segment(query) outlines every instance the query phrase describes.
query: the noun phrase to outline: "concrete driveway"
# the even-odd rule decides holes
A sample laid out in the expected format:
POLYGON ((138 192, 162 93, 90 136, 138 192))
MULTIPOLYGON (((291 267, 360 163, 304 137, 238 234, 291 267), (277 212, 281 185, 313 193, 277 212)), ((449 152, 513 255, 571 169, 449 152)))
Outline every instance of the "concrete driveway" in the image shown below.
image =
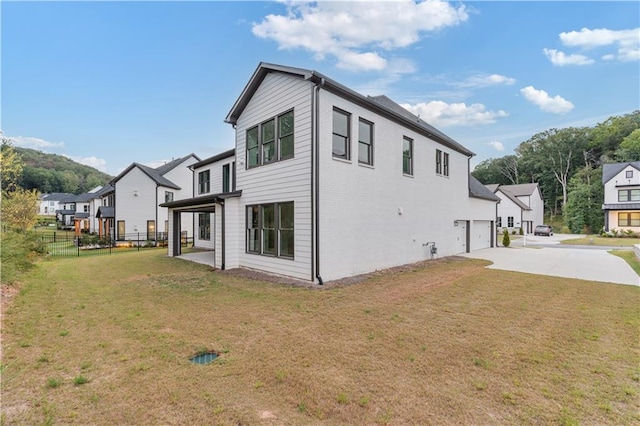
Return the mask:
POLYGON ((573 235, 555 235, 551 237, 539 237, 528 236, 525 242, 522 238, 514 240, 512 246, 508 248, 502 247, 485 249, 462 255, 466 257, 484 259, 493 262, 488 268, 578 279, 639 286, 640 278, 630 266, 621 258, 607 253, 612 248, 592 246, 576 246, 560 245, 561 239, 577 238, 573 235))

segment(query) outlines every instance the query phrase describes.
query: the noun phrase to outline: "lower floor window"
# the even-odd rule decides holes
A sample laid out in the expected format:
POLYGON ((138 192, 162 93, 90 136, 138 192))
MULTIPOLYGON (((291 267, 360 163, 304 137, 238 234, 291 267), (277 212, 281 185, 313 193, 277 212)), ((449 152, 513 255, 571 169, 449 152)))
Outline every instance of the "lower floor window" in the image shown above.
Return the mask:
POLYGON ((618 226, 640 227, 640 212, 623 212, 618 214, 618 226))
POLYGON ((156 235, 155 220, 151 220, 147 221, 147 240, 156 240, 156 235))
POLYGON ((282 203, 272 203, 248 206, 246 210, 246 252, 252 253, 293 259, 294 255, 294 202, 284 202, 282 203))
POLYGON ((118 221, 117 222, 117 239, 120 240, 124 240, 125 238, 125 234, 126 230, 125 225, 125 221, 121 220, 120 220, 118 221))
POLYGON ((497 217, 497 219, 496 224, 497 228, 501 228, 502 226, 502 219, 501 217, 497 217))
POLYGON ((507 227, 512 228, 514 225, 514 221, 512 216, 509 216, 507 219, 507 227))
POLYGON ((210 213, 200 213, 198 218, 199 240, 210 240, 210 213))

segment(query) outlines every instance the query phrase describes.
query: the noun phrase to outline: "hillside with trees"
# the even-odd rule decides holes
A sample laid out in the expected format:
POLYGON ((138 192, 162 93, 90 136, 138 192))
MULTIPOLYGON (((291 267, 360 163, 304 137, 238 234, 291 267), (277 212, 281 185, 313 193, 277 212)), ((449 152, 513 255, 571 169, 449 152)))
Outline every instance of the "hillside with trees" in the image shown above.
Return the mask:
POLYGON ((45 153, 33 149, 14 147, 15 152, 22 158, 23 164, 22 174, 17 183, 21 187, 28 190, 35 189, 42 193, 52 193, 56 192, 80 194, 107 183, 112 177, 92 167, 81 164, 61 155, 45 153))
POLYGON ((611 117, 593 127, 550 129, 534 135, 515 149, 515 155, 507 155, 503 157, 487 159, 476 166, 471 174, 484 184, 515 184, 538 182, 545 202, 545 213, 556 218, 561 217, 564 224, 574 233, 587 232, 598 233, 603 225, 604 217, 601 209, 603 201, 602 164, 640 160, 640 111, 635 111, 629 114, 611 117))

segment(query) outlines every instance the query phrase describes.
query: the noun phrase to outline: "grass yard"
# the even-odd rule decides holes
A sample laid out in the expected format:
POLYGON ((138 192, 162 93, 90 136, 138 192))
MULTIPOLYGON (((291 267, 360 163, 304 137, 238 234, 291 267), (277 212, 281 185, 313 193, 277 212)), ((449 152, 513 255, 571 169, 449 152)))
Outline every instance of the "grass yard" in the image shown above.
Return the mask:
POLYGON ((400 273, 380 274, 360 283, 322 291, 261 282, 213 271, 209 267, 171 258, 156 250, 89 258, 48 260, 35 268, 5 311, 2 326, 2 424, 43 424, 142 425, 199 424, 394 424, 638 424, 640 420, 640 288, 548 277, 485 269, 486 261, 443 259, 400 273), (210 365, 191 364, 188 358, 203 350, 219 350, 220 357, 210 365))
POLYGON ((565 240, 561 241, 561 244, 576 245, 595 245, 600 246, 623 247, 631 247, 636 244, 640 244, 640 239, 636 238, 624 238, 614 237, 610 238, 604 237, 597 235, 587 235, 589 236, 578 238, 565 240))

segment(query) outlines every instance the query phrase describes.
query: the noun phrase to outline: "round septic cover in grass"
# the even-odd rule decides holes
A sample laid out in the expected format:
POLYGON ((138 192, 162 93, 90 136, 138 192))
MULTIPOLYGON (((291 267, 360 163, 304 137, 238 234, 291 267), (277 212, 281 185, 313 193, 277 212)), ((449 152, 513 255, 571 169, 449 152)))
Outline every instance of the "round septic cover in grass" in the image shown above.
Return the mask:
POLYGON ((218 356, 218 353, 214 351, 207 351, 205 352, 201 352, 189 359, 192 363, 201 364, 206 364, 210 363, 215 360, 218 356))

